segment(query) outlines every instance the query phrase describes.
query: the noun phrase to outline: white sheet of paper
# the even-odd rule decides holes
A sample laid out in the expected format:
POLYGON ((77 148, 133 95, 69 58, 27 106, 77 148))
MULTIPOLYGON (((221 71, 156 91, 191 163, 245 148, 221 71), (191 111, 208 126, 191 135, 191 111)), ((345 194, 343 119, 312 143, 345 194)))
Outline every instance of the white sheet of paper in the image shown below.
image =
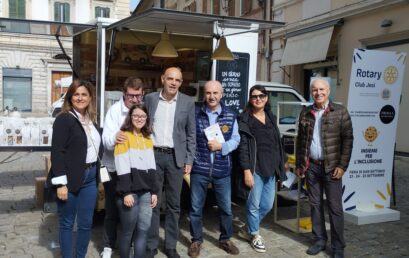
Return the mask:
POLYGON ((221 131, 220 127, 218 123, 216 123, 204 129, 205 134, 209 142, 211 140, 216 140, 220 143, 224 143, 225 141, 224 137, 221 131))
POLYGON ((296 179, 296 175, 293 173, 289 171, 286 171, 287 180, 282 183, 285 187, 290 188, 292 184, 293 184, 296 179))

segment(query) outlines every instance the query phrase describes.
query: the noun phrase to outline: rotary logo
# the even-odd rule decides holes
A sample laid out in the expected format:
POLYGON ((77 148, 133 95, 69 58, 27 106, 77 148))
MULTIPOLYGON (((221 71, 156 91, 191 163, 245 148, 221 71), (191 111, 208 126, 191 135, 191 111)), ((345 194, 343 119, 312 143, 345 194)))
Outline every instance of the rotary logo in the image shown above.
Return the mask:
POLYGON ((395 83, 398 77, 398 71, 396 67, 394 66, 388 66, 384 71, 384 79, 385 83, 390 84, 391 84, 395 83))
POLYGON ((363 134, 366 141, 371 144, 371 143, 375 141, 379 134, 379 133, 375 127, 373 126, 369 126, 365 131, 363 134))
POLYGON ((223 133, 227 133, 229 130, 229 126, 225 125, 223 125, 221 129, 223 133))

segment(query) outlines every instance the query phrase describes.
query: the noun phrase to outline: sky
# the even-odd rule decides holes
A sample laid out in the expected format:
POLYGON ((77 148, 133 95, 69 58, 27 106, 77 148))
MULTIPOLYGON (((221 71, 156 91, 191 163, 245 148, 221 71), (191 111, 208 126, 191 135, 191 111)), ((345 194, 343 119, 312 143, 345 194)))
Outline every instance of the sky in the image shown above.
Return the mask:
POLYGON ((140 0, 131 0, 130 3, 130 10, 133 11, 137 5, 139 1, 140 0))

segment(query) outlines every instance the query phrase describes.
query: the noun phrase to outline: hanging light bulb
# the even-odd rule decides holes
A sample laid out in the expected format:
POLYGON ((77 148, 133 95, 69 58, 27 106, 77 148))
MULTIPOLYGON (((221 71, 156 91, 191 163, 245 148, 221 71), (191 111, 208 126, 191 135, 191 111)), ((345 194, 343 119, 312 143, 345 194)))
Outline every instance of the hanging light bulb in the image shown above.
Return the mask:
POLYGON ((229 61, 234 60, 234 57, 232 53, 228 47, 227 48, 226 38, 222 35, 219 40, 217 48, 216 48, 211 57, 211 59, 216 60, 220 60, 229 61))
POLYGON ((159 42, 156 45, 152 53, 152 56, 159 57, 165 57, 167 58, 178 57, 178 54, 175 48, 170 41, 170 38, 166 28, 166 25, 164 31, 161 35, 161 38, 159 42))

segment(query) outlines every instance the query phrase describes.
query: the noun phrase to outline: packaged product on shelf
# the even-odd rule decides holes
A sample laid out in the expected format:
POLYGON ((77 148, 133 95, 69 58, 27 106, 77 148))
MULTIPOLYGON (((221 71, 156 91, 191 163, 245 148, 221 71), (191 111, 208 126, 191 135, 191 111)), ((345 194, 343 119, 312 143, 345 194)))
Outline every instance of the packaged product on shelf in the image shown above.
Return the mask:
POLYGON ((21 131, 22 139, 22 144, 25 146, 30 146, 31 144, 31 135, 30 120, 27 118, 23 120, 23 123, 21 131))
POLYGON ((6 136, 5 138, 6 134, 5 130, 6 124, 6 117, 0 117, 0 146, 1 146, 7 145, 6 136))
POLYGON ((38 120, 34 118, 30 118, 29 120, 30 128, 30 133, 31 145, 35 146, 39 146, 40 144, 40 131, 39 122, 38 120))
POLYGON ((51 145, 52 137, 52 127, 54 119, 52 118, 40 118, 39 121, 40 121, 39 132, 39 139, 40 137, 39 145, 42 146, 49 146, 51 145))

